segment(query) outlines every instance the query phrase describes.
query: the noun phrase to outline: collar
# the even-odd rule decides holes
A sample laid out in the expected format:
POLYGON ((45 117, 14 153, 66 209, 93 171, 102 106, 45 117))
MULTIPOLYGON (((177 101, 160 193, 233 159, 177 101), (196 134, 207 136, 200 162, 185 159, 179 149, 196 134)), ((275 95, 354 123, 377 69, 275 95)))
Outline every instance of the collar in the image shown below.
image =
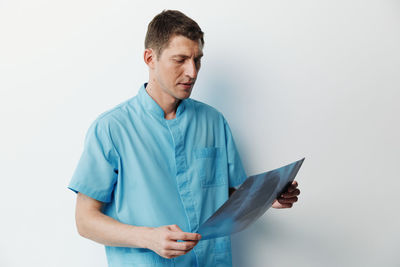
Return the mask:
MULTIPOLYGON (((138 94, 139 102, 143 105, 144 109, 150 112, 154 115, 158 117, 160 117, 164 119, 165 114, 163 110, 147 92, 146 89, 147 83, 144 83, 140 88, 138 94)), ((176 113, 176 118, 180 116, 183 112, 185 109, 185 105, 186 99, 182 100, 178 106, 176 113)))

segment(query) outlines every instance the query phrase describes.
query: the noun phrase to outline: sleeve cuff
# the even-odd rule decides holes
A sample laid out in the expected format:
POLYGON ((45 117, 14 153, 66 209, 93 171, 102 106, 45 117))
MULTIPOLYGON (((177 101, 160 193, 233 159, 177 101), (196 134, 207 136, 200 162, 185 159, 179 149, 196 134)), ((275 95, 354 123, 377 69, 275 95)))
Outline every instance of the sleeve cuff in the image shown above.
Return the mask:
POLYGON ((71 190, 76 193, 80 192, 81 193, 99 201, 107 203, 111 202, 111 194, 110 194, 107 192, 103 192, 94 190, 85 186, 78 184, 69 184, 67 188, 71 190))

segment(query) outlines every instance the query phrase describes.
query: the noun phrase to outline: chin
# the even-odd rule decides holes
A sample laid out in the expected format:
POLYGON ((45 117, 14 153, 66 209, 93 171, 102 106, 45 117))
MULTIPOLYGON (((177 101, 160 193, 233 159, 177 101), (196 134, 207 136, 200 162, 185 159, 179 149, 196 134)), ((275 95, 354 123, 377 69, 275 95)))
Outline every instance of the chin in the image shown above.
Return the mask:
POLYGON ((182 100, 186 99, 190 97, 191 93, 187 93, 189 94, 185 94, 181 99, 182 100))
POLYGON ((177 97, 175 98, 182 100, 189 98, 191 94, 191 90, 190 92, 182 92, 178 94, 177 93, 177 97))

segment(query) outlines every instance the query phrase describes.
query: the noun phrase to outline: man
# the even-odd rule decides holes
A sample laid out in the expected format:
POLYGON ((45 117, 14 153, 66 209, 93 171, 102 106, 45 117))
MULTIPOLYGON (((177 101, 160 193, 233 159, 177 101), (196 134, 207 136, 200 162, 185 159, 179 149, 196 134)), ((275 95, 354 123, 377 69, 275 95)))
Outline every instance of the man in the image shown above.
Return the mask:
MULTIPOLYGON (((229 189, 233 190, 245 180, 246 176, 226 120, 218 111, 207 105, 189 98, 200 68, 204 42, 203 33, 197 23, 179 11, 163 11, 150 22, 145 42, 144 60, 149 68, 149 81, 140 88, 138 95, 101 114, 91 125, 86 136, 84 150, 69 186, 73 191, 77 192, 76 217, 77 229, 82 236, 105 245, 109 266, 231 266, 231 256, 230 237, 225 237, 202 241, 196 231, 201 223, 216 211, 229 197, 229 189)), ((272 205, 276 208, 289 208, 296 202, 299 191, 295 182, 284 195, 272 205)))

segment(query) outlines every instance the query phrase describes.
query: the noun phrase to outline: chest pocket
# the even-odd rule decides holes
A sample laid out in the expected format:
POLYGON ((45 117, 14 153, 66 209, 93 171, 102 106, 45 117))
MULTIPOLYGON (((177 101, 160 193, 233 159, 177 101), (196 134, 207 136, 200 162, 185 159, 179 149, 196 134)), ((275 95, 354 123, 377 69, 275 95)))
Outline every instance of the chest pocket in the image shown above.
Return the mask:
POLYGON ((196 170, 201 180, 202 187, 211 187, 216 186, 223 185, 227 183, 227 170, 225 162, 222 151, 222 148, 216 147, 208 147, 204 148, 200 148, 194 149, 195 162, 196 170))

